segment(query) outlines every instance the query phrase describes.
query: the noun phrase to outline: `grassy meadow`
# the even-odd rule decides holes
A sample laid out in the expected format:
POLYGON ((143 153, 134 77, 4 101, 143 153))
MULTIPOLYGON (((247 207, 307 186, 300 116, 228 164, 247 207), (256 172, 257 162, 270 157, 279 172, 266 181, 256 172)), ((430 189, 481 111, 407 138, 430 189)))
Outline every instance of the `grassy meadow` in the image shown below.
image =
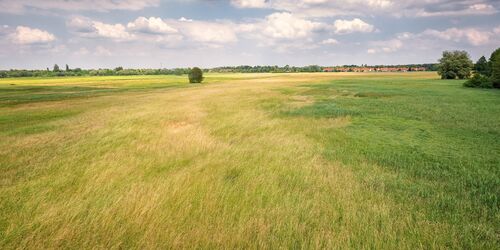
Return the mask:
POLYGON ((0 79, 0 249, 93 248, 124 248, 143 249, 162 248, 243 248, 412 249, 498 249, 500 245, 500 91, 464 88, 459 80, 439 80, 435 72, 419 73, 324 73, 278 74, 207 74, 205 84, 187 84, 187 76, 146 76, 0 79))

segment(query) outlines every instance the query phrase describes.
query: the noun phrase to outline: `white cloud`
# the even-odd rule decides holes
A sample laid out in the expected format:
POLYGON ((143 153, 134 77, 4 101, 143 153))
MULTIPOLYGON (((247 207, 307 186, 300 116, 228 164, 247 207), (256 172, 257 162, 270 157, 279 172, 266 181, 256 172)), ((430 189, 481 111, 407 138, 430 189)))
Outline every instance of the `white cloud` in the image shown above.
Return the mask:
POLYGON ((255 41, 258 47, 273 47, 278 52, 286 52, 295 50, 307 50, 317 48, 318 44, 314 40, 315 36, 318 32, 323 30, 327 27, 324 23, 312 21, 292 14, 287 12, 277 12, 267 16, 266 18, 254 20, 250 22, 242 23, 238 24, 236 30, 241 36, 249 39, 255 41))
POLYGON ((494 28, 490 30, 469 27, 467 28, 451 28, 444 30, 439 30, 429 29, 419 33, 413 33, 407 32, 396 34, 393 39, 369 42, 369 49, 366 53, 387 53, 398 52, 398 54, 413 53, 416 51, 438 51, 447 50, 451 48, 459 46, 462 47, 469 45, 477 47, 484 46, 495 46, 500 40, 500 27, 494 28), (497 28, 499 29, 499 33, 495 33, 497 28), (400 50, 406 50, 403 52, 400 50))
POLYGON ((326 45, 335 45, 339 43, 336 39, 331 38, 329 39, 323 40, 321 43, 321 44, 326 45))
POLYGON ((420 17, 424 17, 447 16, 455 16, 478 15, 490 15, 494 14, 498 12, 495 7, 489 4, 480 3, 478 4, 474 4, 464 7, 460 9, 452 9, 448 10, 446 9, 438 11, 429 11, 424 8, 414 11, 414 15, 420 17))
POLYGON ((132 10, 137 11, 149 7, 159 6, 161 0, 122 0, 118 1, 114 0, 45 0, 41 1, 25 0, 0 0, 0 12, 21 13, 31 9, 34 10, 51 10, 56 9, 70 11, 83 11, 87 10, 94 11, 103 12, 111 10, 132 10))
POLYGON ((34 28, 32 28, 24 26, 18 26, 15 31, 15 32, 10 35, 11 40, 15 43, 20 44, 39 44, 48 43, 53 41, 57 38, 54 35, 46 31, 34 28))
POLYGON ((375 54, 376 52, 376 50, 374 49, 368 49, 367 52, 369 54, 375 54))
POLYGON ((478 46, 483 45, 489 43, 491 38, 492 34, 491 32, 483 31, 473 28, 467 28, 463 29, 455 28, 451 28, 443 31, 433 30, 435 29, 429 29, 423 32, 423 35, 433 36, 443 40, 447 40, 451 41, 458 42, 465 40, 472 45, 478 46))
POLYGON ((274 13, 266 17, 266 19, 261 28, 263 33, 269 37, 277 39, 291 39, 304 38, 309 36, 314 31, 319 29, 324 26, 320 23, 311 21, 297 17, 289 13, 284 12, 280 13, 274 13))
POLYGON ((182 17, 178 19, 178 21, 185 22, 192 22, 193 20, 194 19, 190 19, 183 17, 182 17))
POLYGON ((96 30, 97 35, 102 37, 120 40, 129 40, 133 38, 133 37, 134 36, 127 32, 125 26, 121 24, 108 24, 100 22, 95 21, 94 23, 93 21, 93 26, 96 30))
POLYGON ((346 34, 350 33, 359 32, 365 33, 372 32, 375 30, 373 25, 367 23, 360 19, 356 18, 355 19, 348 21, 350 20, 337 20, 334 22, 334 26, 333 28, 335 33, 340 34, 346 34))
POLYGON ((268 5, 268 1, 264 0, 231 0, 231 4, 236 7, 239 8, 264 8, 269 7, 268 5))
POLYGON ((332 17, 340 15, 364 15, 385 14, 395 16, 415 16, 419 17, 438 16, 480 15, 489 15, 498 13, 493 0, 426 0, 422 1, 406 0, 304 0, 231 0, 232 4, 239 8, 268 8, 280 11, 285 11, 290 12, 296 15, 307 17, 332 17))
POLYGON ((78 16, 70 19, 66 24, 67 26, 72 28, 74 31, 84 33, 91 33, 96 32, 96 30, 91 19, 84 17, 78 17, 78 16))
POLYGON ((235 32, 235 24, 228 22, 212 22, 198 21, 192 20, 190 21, 176 21, 176 25, 182 34, 193 41, 198 42, 210 44, 211 43, 229 43, 239 41, 235 32))
POLYGON ((88 18, 84 17, 75 17, 67 22, 67 26, 71 28, 82 36, 85 37, 100 37, 112 39, 117 40, 131 40, 135 38, 135 36, 127 31, 125 26, 121 24, 108 24, 101 22, 92 20, 88 18))
POLYGON ((314 21, 286 12, 277 12, 267 16, 263 19, 255 19, 248 22, 240 23, 237 27, 237 31, 242 37, 253 41, 259 47, 273 47, 275 52, 287 52, 301 50, 310 50, 318 47, 318 42, 315 40, 317 35, 319 35, 321 31, 326 31, 328 26, 321 22, 314 21))
POLYGON ((132 31, 147 33, 160 34, 177 33, 178 31, 174 28, 170 26, 166 23, 160 18, 152 17, 148 18, 142 17, 138 17, 134 22, 130 22, 127 24, 127 28, 132 31))

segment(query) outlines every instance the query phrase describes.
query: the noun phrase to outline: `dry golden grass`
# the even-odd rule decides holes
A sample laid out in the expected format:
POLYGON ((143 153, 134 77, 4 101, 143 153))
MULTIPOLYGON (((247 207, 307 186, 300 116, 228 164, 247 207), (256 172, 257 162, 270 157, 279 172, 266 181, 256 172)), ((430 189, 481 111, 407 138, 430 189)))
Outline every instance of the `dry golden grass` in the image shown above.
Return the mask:
MULTIPOLYGON (((355 248, 402 249, 463 247, 456 236, 458 229, 446 222, 429 220, 424 211, 414 211, 411 205, 400 203, 379 190, 368 185, 369 179, 362 178, 342 162, 325 159, 325 144, 310 136, 320 130, 344 129, 352 123, 351 116, 331 117, 280 116, 276 111, 312 106, 316 100, 303 94, 307 89, 304 84, 326 82, 347 77, 370 79, 370 74, 347 74, 219 75, 209 76, 208 84, 183 88, 119 93, 88 98, 78 98, 47 102, 22 104, 0 109, 0 115, 24 112, 75 111, 72 115, 43 123, 52 128, 39 133, 1 134, 0 144, 2 172, 0 176, 0 248, 132 248, 143 249, 172 248, 355 248)), ((363 165, 381 178, 397 178, 396 174, 370 162, 363 165)), ((77 85, 111 85, 117 88, 123 85, 89 78, 85 81, 70 83, 77 85)), ((409 78, 430 79, 434 74, 404 74, 409 78)), ((48 79, 35 84, 65 84, 64 80, 48 79)), ((401 77, 401 74, 387 74, 387 77, 401 77)))

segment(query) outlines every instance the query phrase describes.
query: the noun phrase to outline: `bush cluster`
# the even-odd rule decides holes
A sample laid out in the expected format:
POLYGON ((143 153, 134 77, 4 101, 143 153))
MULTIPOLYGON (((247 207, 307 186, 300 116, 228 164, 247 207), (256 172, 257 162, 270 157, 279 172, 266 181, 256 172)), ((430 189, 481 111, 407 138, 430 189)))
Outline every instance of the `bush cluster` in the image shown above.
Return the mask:
POLYGON ((487 88, 491 88, 493 87, 492 83, 488 77, 478 73, 475 73, 472 78, 465 82, 464 83, 463 85, 466 87, 470 87, 487 88))
POLYGON ((486 61, 484 56, 479 59, 475 65, 474 69, 475 71, 473 77, 464 83, 464 87, 489 88, 500 88, 500 48, 495 50, 490 57, 489 61, 486 61))

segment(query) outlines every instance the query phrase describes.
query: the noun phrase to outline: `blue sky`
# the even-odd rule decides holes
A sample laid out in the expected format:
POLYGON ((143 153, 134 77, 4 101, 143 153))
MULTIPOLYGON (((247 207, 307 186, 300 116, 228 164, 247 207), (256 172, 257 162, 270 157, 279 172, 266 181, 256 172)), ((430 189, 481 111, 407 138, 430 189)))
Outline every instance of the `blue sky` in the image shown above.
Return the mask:
POLYGON ((475 61, 482 55, 487 56, 500 45, 500 1, 490 0, 340 0, 152 0, 46 0, 42 1, 18 0, 0 0, 0 69, 18 68, 43 69, 54 64, 85 68, 113 68, 119 66, 136 68, 208 67, 231 65, 301 65, 386 64, 427 63, 436 62, 443 50, 467 50, 475 61))

